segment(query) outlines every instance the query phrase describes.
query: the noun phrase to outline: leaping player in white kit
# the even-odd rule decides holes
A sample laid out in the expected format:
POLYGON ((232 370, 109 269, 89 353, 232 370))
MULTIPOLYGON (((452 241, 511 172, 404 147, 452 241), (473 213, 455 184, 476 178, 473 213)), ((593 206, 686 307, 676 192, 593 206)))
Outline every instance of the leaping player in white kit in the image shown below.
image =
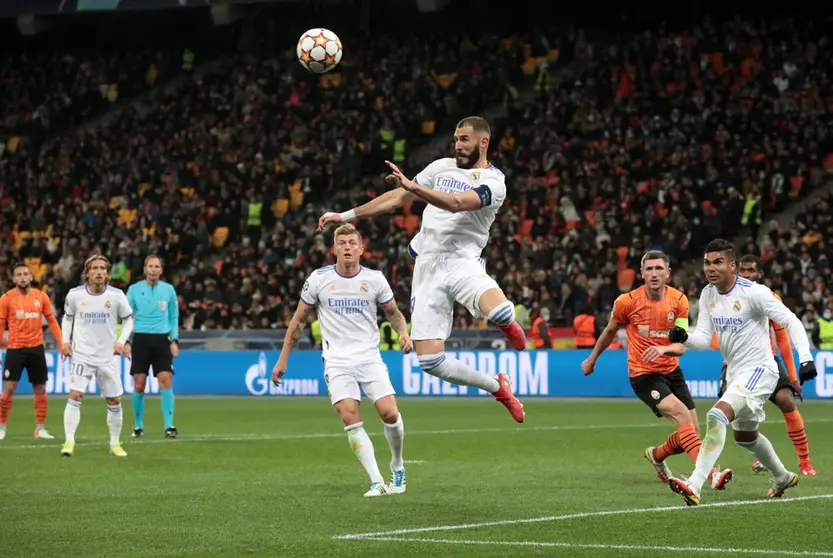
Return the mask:
POLYGON ((489 239, 489 230, 506 196, 504 174, 488 162, 487 155, 491 132, 488 123, 480 117, 468 117, 458 123, 455 133, 456 158, 437 159, 410 181, 393 162, 386 162, 393 172, 389 178, 402 187, 386 193, 363 205, 339 214, 327 213, 319 219, 319 231, 329 223, 338 223, 389 213, 413 201, 421 200, 429 204, 423 212, 421 229, 407 247, 415 262, 411 298, 413 339, 421 368, 427 373, 459 385, 473 386, 493 394, 519 423, 524 421, 523 406, 513 394, 508 377, 504 374, 490 376, 444 354, 445 342, 452 330, 454 301, 461 303, 476 317, 486 317, 500 328, 512 347, 519 351, 525 348, 526 338, 523 330, 515 320, 515 306, 506 297, 494 279, 488 275, 480 256, 489 239))
POLYGON ((80 421, 82 397, 94 376, 98 383, 101 395, 107 402, 107 423, 110 434, 110 454, 119 457, 126 457, 120 441, 123 418, 121 399, 123 389, 117 356, 124 353, 124 345, 133 330, 133 312, 123 291, 108 286, 110 263, 103 255, 94 255, 86 260, 83 275, 85 285, 72 289, 66 297, 62 325, 65 339, 60 352, 64 358, 71 357, 70 374, 70 394, 64 414, 66 440, 62 447, 61 456, 73 457, 75 448, 75 434, 80 421), (120 321, 122 325, 121 336, 117 338, 117 325, 120 321))
POLYGON ((705 246, 704 271, 709 283, 701 292, 696 330, 689 336, 683 328, 674 327, 668 332, 671 343, 684 343, 686 347, 701 351, 711 347, 712 333, 716 332, 721 352, 727 364, 727 390, 707 415, 707 427, 694 472, 688 480, 671 477, 668 482, 672 490, 682 495, 688 505, 699 505, 702 486, 724 447, 727 426, 731 423, 736 442, 755 456, 772 475, 772 484, 767 497, 781 497, 785 491, 799 484, 799 476, 785 468, 768 439, 758 432, 759 424, 765 420, 764 406, 778 384, 779 372, 771 347, 769 324, 771 320, 787 329, 799 356, 800 365, 799 378, 801 384, 817 376, 806 333, 800 321, 767 287, 736 276, 736 257, 733 244, 718 238, 705 246))
POLYGON ((361 234, 351 225, 347 224, 339 227, 334 234, 336 264, 315 270, 304 284, 296 311, 289 325, 279 359, 273 370, 272 381, 278 386, 287 370, 289 354, 300 338, 308 314, 316 308, 321 327, 323 346, 324 376, 332 404, 342 419, 351 447, 370 478, 371 487, 363 496, 372 497, 403 493, 407 490, 403 457, 404 425, 395 400, 395 392, 379 350, 380 336, 376 318, 377 306, 381 306, 399 335, 403 351, 408 354, 413 348, 405 319, 398 307, 389 283, 381 272, 360 266, 360 259, 363 249, 361 234), (359 405, 361 398, 360 388, 375 407, 384 424, 384 431, 391 450, 391 483, 385 485, 375 458, 373 444, 363 426, 359 405))

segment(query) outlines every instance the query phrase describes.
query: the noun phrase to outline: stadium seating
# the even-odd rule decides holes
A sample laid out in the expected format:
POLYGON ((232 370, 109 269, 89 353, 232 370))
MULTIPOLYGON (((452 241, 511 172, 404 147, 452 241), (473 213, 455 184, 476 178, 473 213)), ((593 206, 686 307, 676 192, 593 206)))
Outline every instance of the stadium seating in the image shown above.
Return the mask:
MULTIPOLYGON (((476 49, 486 57, 466 58, 474 42, 458 39, 459 60, 434 57, 422 65, 402 53, 385 60, 371 48, 326 79, 308 78, 287 58, 228 59, 215 74, 188 83, 174 95, 158 97, 148 111, 127 111, 109 128, 65 135, 41 156, 0 171, 0 182, 6 186, 0 205, 2 252, 6 258, 39 258, 38 271, 60 299, 76 281, 83 256, 98 248, 138 276, 145 253, 160 252, 181 296, 184 328, 283 327, 288 321, 305 274, 331 260, 325 239, 313 231, 321 209, 342 210, 381 193, 382 159, 394 157, 394 141, 406 139, 405 169, 414 175, 409 152, 433 134, 444 134, 456 118, 502 101, 506 90, 481 85, 536 71, 546 56, 515 41, 484 37, 476 49), (38 194, 26 197, 25 184, 38 194)), ((535 100, 511 109, 512 118, 495 121, 491 159, 506 173, 510 196, 496 223, 484 259, 510 297, 531 309, 549 306, 553 324, 567 324, 587 305, 604 313, 621 290, 634 285, 640 255, 649 248, 665 249, 677 266, 693 258, 710 238, 756 232, 764 215, 779 211, 823 182, 825 162, 833 148, 824 128, 809 123, 830 112, 829 47, 822 24, 784 20, 751 32, 758 24, 734 21, 716 29, 707 23, 686 32, 636 35, 630 43, 594 49, 582 72, 566 82, 553 79, 554 69, 537 75, 535 100)), ((388 219, 359 223, 367 238, 365 262, 387 272, 399 301, 407 302, 412 265, 404 247, 418 225, 421 208, 417 204, 388 219)), ((701 280, 679 275, 674 281, 695 299, 701 280)), ((464 312, 455 319, 455 327, 477 327, 464 312)))

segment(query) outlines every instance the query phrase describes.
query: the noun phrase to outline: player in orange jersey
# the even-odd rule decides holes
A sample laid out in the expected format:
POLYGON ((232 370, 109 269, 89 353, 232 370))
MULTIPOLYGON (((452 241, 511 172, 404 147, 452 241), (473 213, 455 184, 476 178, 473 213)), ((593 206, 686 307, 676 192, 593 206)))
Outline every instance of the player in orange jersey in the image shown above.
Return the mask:
POLYGON ((42 318, 46 317, 50 330, 60 347, 62 342, 61 329, 54 315, 49 297, 44 292, 31 287, 32 275, 25 263, 16 263, 13 268, 13 277, 15 288, 0 296, 0 339, 8 322, 9 329, 8 347, 3 364, 3 391, 0 397, 0 440, 4 439, 6 434, 6 424, 11 410, 13 397, 24 368, 33 387, 36 424, 34 438, 54 439, 44 427, 47 410, 46 384, 48 377, 43 341, 42 318))
MULTIPOLYGON (((772 351, 779 369, 779 379, 770 401, 780 408, 784 416, 788 434, 794 444, 799 460, 800 473, 807 476, 815 476, 816 474, 809 457, 809 446, 802 416, 796 406, 795 396, 802 398, 801 388, 797 376, 791 340, 786 329, 777 323, 770 321, 772 351), (781 359, 777 358, 780 351, 781 359)), ((759 282, 763 276, 761 261, 756 255, 745 255, 740 259, 738 275, 753 282, 759 282)), ((727 366, 724 362, 720 384, 720 395, 725 391, 727 366)), ((755 473, 761 473, 767 470, 757 459, 752 468, 755 473)), ((712 337, 712 347, 719 350, 716 334, 712 337)), ((781 297, 773 291, 773 295, 780 301, 781 297)))
MULTIPOLYGON (((630 381, 635 394, 659 417, 666 417, 674 423, 677 429, 662 445, 645 449, 645 458, 653 465, 660 480, 665 484, 673 474, 665 461, 669 456, 686 452, 695 463, 701 447, 695 404, 684 378, 678 359, 685 351, 683 344, 669 343, 668 332, 673 326, 688 327, 689 307, 687 296, 666 284, 670 276, 669 258, 661 251, 649 251, 641 259, 641 275, 646 285, 618 297, 615 302, 611 320, 599 338, 590 356, 582 364, 582 372, 587 376, 594 371, 597 359, 615 338, 620 328, 625 326, 628 339, 628 362, 630 381)), ((714 470, 709 481, 713 489, 722 490, 732 477, 731 468, 723 471, 714 470)))

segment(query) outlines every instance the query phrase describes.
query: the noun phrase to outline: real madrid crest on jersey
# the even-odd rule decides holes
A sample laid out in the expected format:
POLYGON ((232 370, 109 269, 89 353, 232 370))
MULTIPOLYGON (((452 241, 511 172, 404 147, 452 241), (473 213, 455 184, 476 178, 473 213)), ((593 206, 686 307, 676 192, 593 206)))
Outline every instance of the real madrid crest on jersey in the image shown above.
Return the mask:
POLYGON ((741 302, 737 299, 734 301, 733 308, 735 312, 739 312, 741 309, 741 302))
POLYGON ((110 307, 111 309, 111 304, 110 300, 106 300, 104 306, 109 309, 110 307))
POLYGON ((362 293, 367 293, 368 291, 368 286, 366 282, 362 282, 360 286, 360 289, 362 293))
POLYGON ((471 173, 471 179, 472 181, 476 181, 480 179, 481 174, 479 170, 471 173))

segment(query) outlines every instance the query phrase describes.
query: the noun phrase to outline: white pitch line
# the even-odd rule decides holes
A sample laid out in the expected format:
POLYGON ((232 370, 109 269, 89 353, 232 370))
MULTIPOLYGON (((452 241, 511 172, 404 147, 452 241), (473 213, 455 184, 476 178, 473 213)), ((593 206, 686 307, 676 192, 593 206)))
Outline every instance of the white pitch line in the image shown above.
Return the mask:
POLYGON ((596 517, 661 512, 672 512, 684 510, 688 512, 705 508, 709 508, 762 505, 833 498, 833 494, 821 494, 783 499, 777 498, 731 501, 702 504, 694 507, 687 507, 682 505, 644 508, 635 508, 615 510, 581 512, 562 515, 533 518, 494 521, 488 522, 403 529, 380 532, 373 532, 343 535, 332 537, 335 539, 350 540, 413 534, 420 533, 482 528, 487 527, 549 522, 596 517))
MULTIPOLYGON (((506 432, 561 431, 596 430, 641 429, 669 428, 670 424, 663 421, 629 424, 565 425, 492 428, 478 428, 408 431, 407 436, 499 433, 506 432)), ((227 435, 207 434, 188 435, 177 439, 150 439, 146 438, 125 440, 124 444, 134 445, 153 444, 170 444, 204 442, 230 442, 288 440, 300 440, 330 438, 340 438, 345 435, 341 432, 296 434, 287 433, 279 434, 231 434, 227 435)), ((50 442, 12 445, 0 442, 0 451, 39 449, 54 449, 57 443, 50 442)), ((805 419, 804 423, 826 423, 833 422, 833 418, 820 418, 816 419, 805 419)), ((78 442, 75 446, 106 446, 107 442, 78 442)), ((766 424, 783 424, 783 421, 770 421, 766 424)), ((380 436, 380 433, 370 433, 371 436, 380 436)))
POLYGON ((744 554, 751 554, 785 556, 806 556, 833 557, 833 552, 780 550, 770 549, 719 548, 703 547, 687 547, 605 544, 522 541, 494 541, 472 540, 436 539, 385 537, 368 537, 360 540, 386 541, 393 542, 411 542, 460 545, 481 545, 566 548, 604 550, 637 550, 671 552, 744 554))

